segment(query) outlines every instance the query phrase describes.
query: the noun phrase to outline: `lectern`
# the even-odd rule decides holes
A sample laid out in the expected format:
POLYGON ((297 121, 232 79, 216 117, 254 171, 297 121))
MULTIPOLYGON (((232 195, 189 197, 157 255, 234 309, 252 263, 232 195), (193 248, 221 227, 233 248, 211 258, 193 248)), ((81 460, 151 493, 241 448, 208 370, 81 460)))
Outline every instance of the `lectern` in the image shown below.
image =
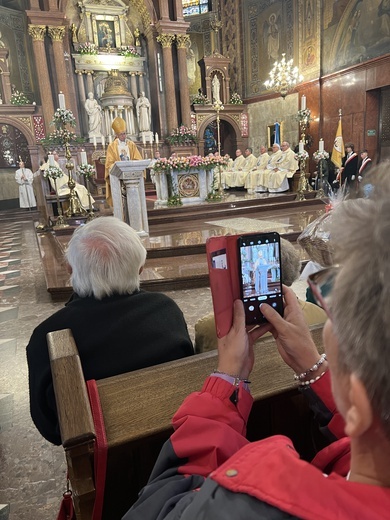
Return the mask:
POLYGON ((148 236, 148 230, 149 232, 143 173, 150 163, 150 159, 144 160, 118 161, 114 164, 110 172, 110 180, 112 196, 113 200, 114 216, 128 223, 141 236, 148 236))

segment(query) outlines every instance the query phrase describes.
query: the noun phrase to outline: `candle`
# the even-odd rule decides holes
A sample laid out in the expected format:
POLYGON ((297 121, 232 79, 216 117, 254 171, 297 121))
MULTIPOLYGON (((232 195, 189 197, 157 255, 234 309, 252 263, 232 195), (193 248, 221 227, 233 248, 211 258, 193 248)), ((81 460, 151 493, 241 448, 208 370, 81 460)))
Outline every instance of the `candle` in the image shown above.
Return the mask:
POLYGON ((58 94, 59 104, 59 108, 65 110, 66 108, 65 102, 65 98, 64 94, 60 91, 59 96, 58 94))
POLYGON ((54 157, 54 155, 53 154, 49 154, 48 156, 48 160, 49 166, 55 166, 54 157))
POLYGON ((306 108, 306 96, 304 95, 302 95, 301 100, 301 110, 305 110, 306 108))
POLYGON ((102 134, 101 138, 102 146, 103 150, 105 147, 105 138, 102 134))
POLYGON ((112 136, 110 133, 108 137, 109 144, 112 144, 112 136))
POLYGON ((304 144, 302 140, 300 140, 299 143, 299 153, 302 153, 304 150, 304 144))
POLYGON ((146 141, 146 137, 144 133, 142 135, 142 142, 145 147, 146 141))
POLYGON ((155 140, 157 147, 159 143, 159 136, 157 132, 155 134, 155 140))
POLYGON ((321 138, 319 142, 319 151, 322 152, 324 151, 324 142, 322 138, 321 138))
POLYGON ((83 165, 87 164, 87 155, 85 151, 83 149, 80 154, 81 162, 82 166, 83 165))
POLYGON ((97 146, 96 136, 93 136, 93 143, 95 150, 97 146))

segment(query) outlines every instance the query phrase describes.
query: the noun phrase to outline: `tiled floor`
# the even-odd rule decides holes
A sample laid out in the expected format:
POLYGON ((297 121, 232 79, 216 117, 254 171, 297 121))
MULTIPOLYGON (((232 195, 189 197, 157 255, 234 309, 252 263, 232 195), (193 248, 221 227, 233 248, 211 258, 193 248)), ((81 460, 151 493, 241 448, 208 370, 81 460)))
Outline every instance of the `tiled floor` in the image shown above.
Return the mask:
MULTIPOLYGON (((6 212, 0 212, 0 428, 0 456, 1 464, 0 487, 0 520, 52 520, 56 517, 65 482, 65 465, 62 447, 54 447, 42 438, 30 420, 26 358, 25 349, 34 327, 61 307, 64 303, 54 303, 47 292, 37 245, 37 239, 32 217, 24 214, 8 216, 6 212)), ((209 288, 201 288, 166 293, 179 303, 187 321, 191 337, 194 338, 194 325, 197 320, 209 312, 212 307, 209 288)), ((196 230, 192 223, 191 230, 178 230, 176 235, 165 234, 165 239, 155 233, 151 235, 150 241, 198 240, 202 235, 202 230, 196 230)), ((292 228, 301 228, 313 214, 309 217, 301 213, 294 216, 279 215, 279 221, 292 228)), ((154 276, 166 276, 166 270, 172 269, 169 260, 155 259, 154 276)), ((174 269, 192 269, 191 265, 182 259, 174 269)), ((297 283, 298 292, 302 297, 306 285, 297 283)), ((270 215, 266 220, 273 220, 270 215)))

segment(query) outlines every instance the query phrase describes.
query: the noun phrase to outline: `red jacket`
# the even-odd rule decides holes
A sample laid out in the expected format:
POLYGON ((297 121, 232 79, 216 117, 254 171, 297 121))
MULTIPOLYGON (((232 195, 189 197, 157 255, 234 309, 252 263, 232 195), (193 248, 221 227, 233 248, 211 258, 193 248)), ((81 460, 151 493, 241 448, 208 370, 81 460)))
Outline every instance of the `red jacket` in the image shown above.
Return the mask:
POLYGON ((142 491, 139 499, 122 520, 165 520, 239 519, 246 520, 299 518, 310 520, 351 520, 376 520, 388 518, 390 509, 390 489, 350 482, 345 478, 349 470, 350 458, 349 440, 344 435, 343 420, 337 412, 330 390, 330 377, 327 373, 306 392, 312 405, 325 419, 330 432, 341 438, 320 452, 311 463, 301 461, 289 438, 282 436, 275 436, 250 444, 244 436, 252 401, 250 394, 240 387, 236 405, 231 398, 234 390, 231 384, 219 378, 209 376, 200 392, 192 394, 186 399, 175 415, 173 421, 175 432, 164 446, 147 486, 142 491))

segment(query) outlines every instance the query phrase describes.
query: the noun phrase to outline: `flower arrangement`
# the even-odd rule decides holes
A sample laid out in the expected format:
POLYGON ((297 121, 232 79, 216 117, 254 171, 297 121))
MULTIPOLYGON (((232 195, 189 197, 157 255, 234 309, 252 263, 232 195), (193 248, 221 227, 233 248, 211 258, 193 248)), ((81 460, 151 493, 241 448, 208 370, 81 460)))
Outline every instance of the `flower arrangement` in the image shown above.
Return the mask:
POLYGON ((199 104, 203 105, 207 104, 211 104, 211 101, 201 92, 200 92, 192 98, 192 104, 199 104))
POLYGON ((46 178, 50 178, 54 180, 59 178, 63 176, 63 172, 60 167, 54 166, 48 166, 50 167, 43 171, 43 176, 46 178))
POLYGON ((30 104, 29 100, 23 92, 18 92, 20 91, 16 90, 12 93, 10 101, 12 105, 15 105, 20 106, 30 104))
POLYGON ((329 153, 325 151, 319 151, 319 150, 313 153, 313 157, 315 160, 328 159, 329 157, 329 153))
POLYGON ((189 128, 181 124, 178 128, 174 129, 168 137, 166 137, 166 141, 171 145, 190 145, 198 143, 198 139, 195 132, 189 128))
POLYGON ((95 176, 96 174, 96 170, 94 166, 90 164, 82 164, 78 166, 77 171, 78 174, 83 176, 88 179, 95 176))
POLYGON ((140 55, 137 51, 135 47, 131 46, 121 46, 121 47, 118 53, 120 56, 129 57, 140 57, 140 55))
POLYGON ((72 143, 82 143, 84 140, 73 132, 66 129, 57 129, 50 133, 44 138, 38 141, 44 146, 53 145, 62 145, 66 142, 72 143))
POLYGON ((203 160, 202 167, 206 170, 210 170, 218 166, 225 167, 227 166, 229 158, 225 156, 224 156, 209 154, 209 155, 203 158, 203 160))
POLYGON ((76 125, 76 120, 71 110, 59 108, 55 111, 51 124, 56 126, 57 128, 63 125, 69 124, 70 126, 75 127, 76 125))
POLYGON ((311 116, 311 112, 310 109, 306 108, 307 109, 299 109, 296 117, 299 122, 308 122, 312 120, 311 116))
POLYGON ((192 168, 210 170, 219 165, 225 167, 228 163, 229 157, 223 157, 209 154, 209 156, 203 157, 197 155, 184 157, 173 156, 168 159, 164 158, 157 160, 153 167, 154 173, 166 173, 173 169, 184 171, 188 171, 192 168))
POLYGON ((243 102, 240 96, 237 92, 234 92, 231 96, 230 100, 229 101, 230 104, 240 105, 244 103, 243 102))
POLYGON ((309 155, 307 151, 305 150, 301 151, 303 152, 299 152, 295 154, 295 159, 299 161, 304 161, 308 159, 309 157, 309 155))
POLYGON ((87 42, 79 44, 78 49, 77 49, 79 54, 88 55, 97 55, 98 53, 98 49, 97 49, 95 44, 93 43, 87 42))

